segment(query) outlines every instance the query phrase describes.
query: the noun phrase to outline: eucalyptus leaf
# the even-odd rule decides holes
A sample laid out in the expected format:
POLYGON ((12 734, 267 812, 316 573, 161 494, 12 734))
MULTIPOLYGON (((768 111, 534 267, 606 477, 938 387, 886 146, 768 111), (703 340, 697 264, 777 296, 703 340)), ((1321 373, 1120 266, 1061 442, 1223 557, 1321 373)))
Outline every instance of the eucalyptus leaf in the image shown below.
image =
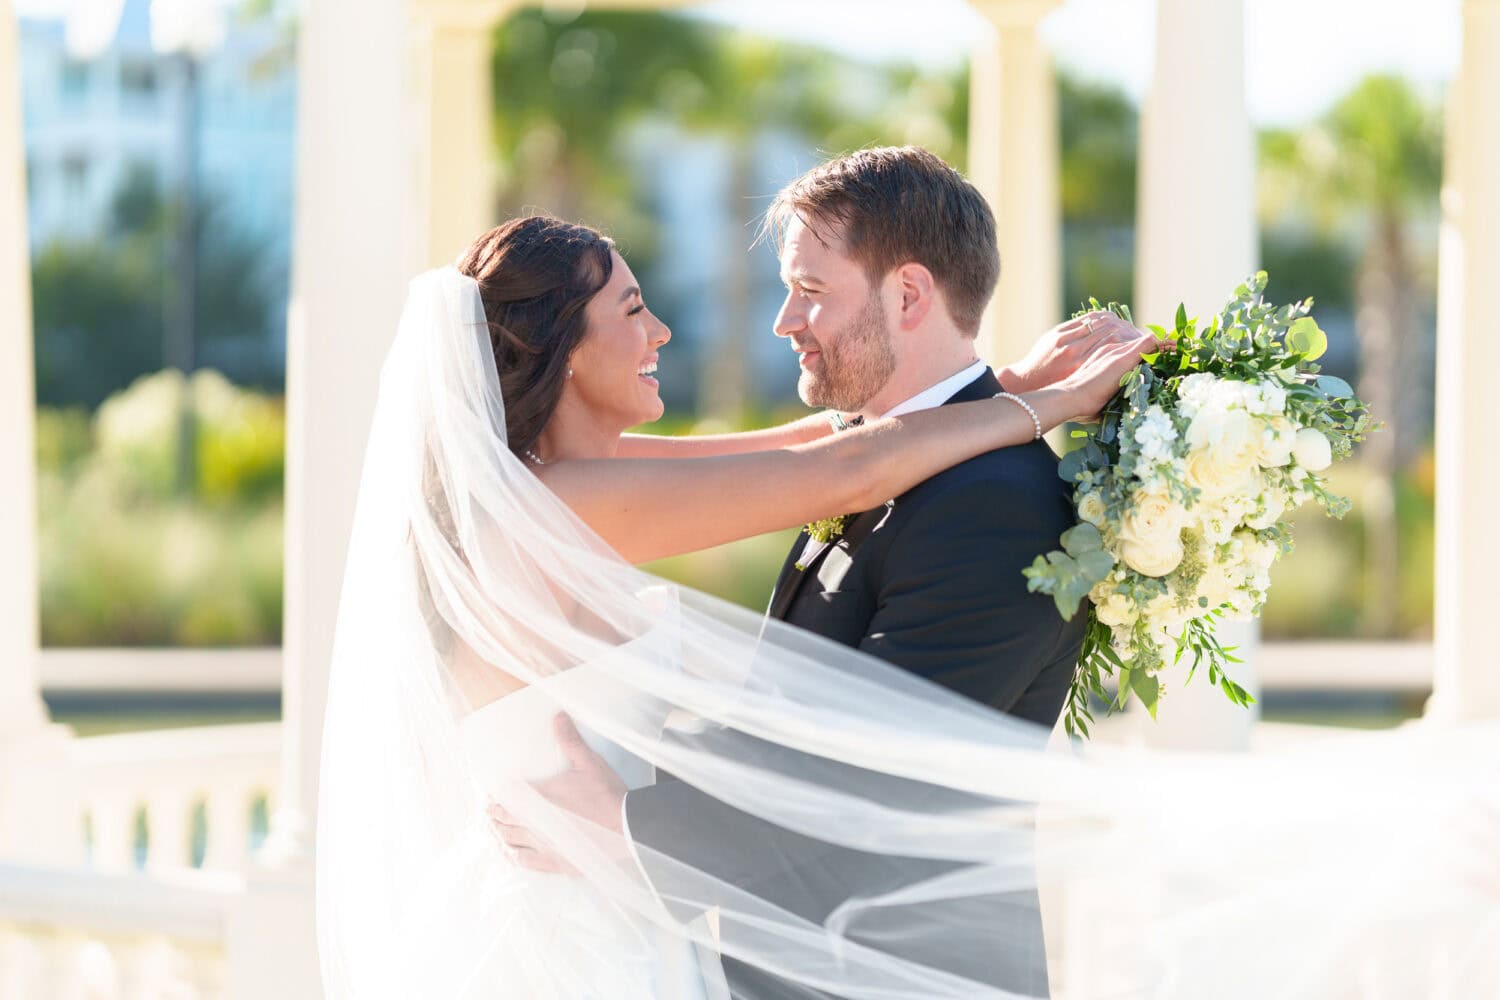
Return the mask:
POLYGON ((1058 475, 1063 481, 1071 483, 1076 482, 1077 478, 1086 468, 1086 458, 1085 449, 1076 449, 1065 454, 1058 463, 1058 475))
POLYGON ((1061 535, 1060 541, 1066 551, 1071 555, 1076 557, 1086 553, 1101 550, 1103 544, 1102 535, 1096 526, 1087 522, 1082 522, 1069 529, 1061 535))
POLYGON ((1345 380, 1330 375, 1318 375, 1317 386, 1327 397, 1335 399, 1344 399, 1353 398, 1354 390, 1345 380))
POLYGON ((1288 348, 1303 355, 1305 359, 1311 361, 1321 356, 1327 350, 1327 337, 1311 317, 1302 317, 1294 322, 1287 332, 1286 341, 1288 348))
POLYGON ((1106 578, 1115 568, 1114 558, 1108 551, 1101 549, 1084 552, 1077 558, 1080 578, 1088 582, 1088 590, 1092 590, 1093 586, 1106 578))

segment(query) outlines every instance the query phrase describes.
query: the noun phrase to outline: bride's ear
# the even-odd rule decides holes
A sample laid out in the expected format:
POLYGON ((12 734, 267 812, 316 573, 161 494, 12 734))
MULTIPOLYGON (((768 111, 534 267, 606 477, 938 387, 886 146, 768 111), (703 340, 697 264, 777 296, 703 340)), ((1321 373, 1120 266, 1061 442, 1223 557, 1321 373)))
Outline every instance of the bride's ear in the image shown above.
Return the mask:
POLYGON ((920 326, 933 306, 936 286, 930 271, 922 263, 908 262, 895 267, 893 274, 900 297, 899 326, 902 331, 910 331, 920 326))

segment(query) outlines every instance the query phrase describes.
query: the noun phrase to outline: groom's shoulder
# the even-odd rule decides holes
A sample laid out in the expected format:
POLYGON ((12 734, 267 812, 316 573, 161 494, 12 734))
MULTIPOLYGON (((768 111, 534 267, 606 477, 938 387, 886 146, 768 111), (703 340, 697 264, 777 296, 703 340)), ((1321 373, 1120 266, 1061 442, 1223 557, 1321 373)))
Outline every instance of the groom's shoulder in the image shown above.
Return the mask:
POLYGON ((1034 441, 1027 444, 994 450, 949 468, 922 482, 897 499, 897 506, 906 508, 911 513, 942 498, 952 501, 961 496, 978 505, 993 503, 1009 504, 1021 501, 1046 504, 1050 501, 1066 504, 1068 487, 1058 476, 1058 458, 1044 441, 1034 441))

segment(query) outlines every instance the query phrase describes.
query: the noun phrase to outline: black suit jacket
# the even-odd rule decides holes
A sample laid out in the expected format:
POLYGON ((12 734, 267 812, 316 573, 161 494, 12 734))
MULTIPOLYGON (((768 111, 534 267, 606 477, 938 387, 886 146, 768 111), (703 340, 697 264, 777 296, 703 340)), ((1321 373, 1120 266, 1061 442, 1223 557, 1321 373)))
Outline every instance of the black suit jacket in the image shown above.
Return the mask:
MULTIPOLYGON (((839 539, 804 556, 807 534, 801 534, 780 574, 770 605, 770 615, 861 650, 983 703, 1050 729, 1061 713, 1083 639, 1084 614, 1064 623, 1049 596, 1028 593, 1022 571, 1075 523, 1068 487, 1057 476, 1057 458, 1044 442, 992 451, 940 473, 890 502, 854 516, 839 539)), ((681 782, 662 775, 655 786, 628 793, 625 817, 633 840, 714 873, 817 923, 854 891, 864 895, 952 868, 926 860, 878 858, 806 838, 746 815, 681 782)), ((1034 893, 967 899, 966 931, 948 938, 937 955, 928 941, 911 957, 1000 986, 1038 996, 1047 993, 1040 924, 1034 893), (1017 962, 996 966, 989 956, 998 940, 1017 962)), ((725 957, 725 970, 733 996, 761 1000, 826 996, 725 957)), ((947 402, 987 399, 1002 388, 988 370, 947 402)), ((653 881, 659 881, 650 861, 642 861, 653 881)))

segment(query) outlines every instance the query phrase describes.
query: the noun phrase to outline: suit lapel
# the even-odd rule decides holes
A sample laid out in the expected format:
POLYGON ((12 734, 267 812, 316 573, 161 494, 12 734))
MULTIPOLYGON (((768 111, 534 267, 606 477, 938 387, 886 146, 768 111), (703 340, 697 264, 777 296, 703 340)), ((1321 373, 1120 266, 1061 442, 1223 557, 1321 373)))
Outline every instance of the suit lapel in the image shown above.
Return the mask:
POLYGON ((810 566, 798 567, 798 561, 810 537, 804 529, 799 534, 790 551, 778 576, 771 598, 767 614, 774 618, 784 618, 810 566))
MULTIPOLYGON (((798 563, 810 537, 804 529, 799 535, 784 563, 774 588, 767 612, 771 618, 785 619, 796 597, 807 578, 816 575, 817 567, 836 542, 825 545, 813 553, 805 564, 799 568, 798 563)), ((947 400, 942 405, 986 399, 1001 391, 1002 387, 991 369, 987 368, 981 374, 947 400)), ((865 518, 878 515, 883 518, 887 504, 859 514, 849 523, 847 535, 856 536, 850 540, 855 543, 869 532, 858 532, 854 530, 865 518)))

